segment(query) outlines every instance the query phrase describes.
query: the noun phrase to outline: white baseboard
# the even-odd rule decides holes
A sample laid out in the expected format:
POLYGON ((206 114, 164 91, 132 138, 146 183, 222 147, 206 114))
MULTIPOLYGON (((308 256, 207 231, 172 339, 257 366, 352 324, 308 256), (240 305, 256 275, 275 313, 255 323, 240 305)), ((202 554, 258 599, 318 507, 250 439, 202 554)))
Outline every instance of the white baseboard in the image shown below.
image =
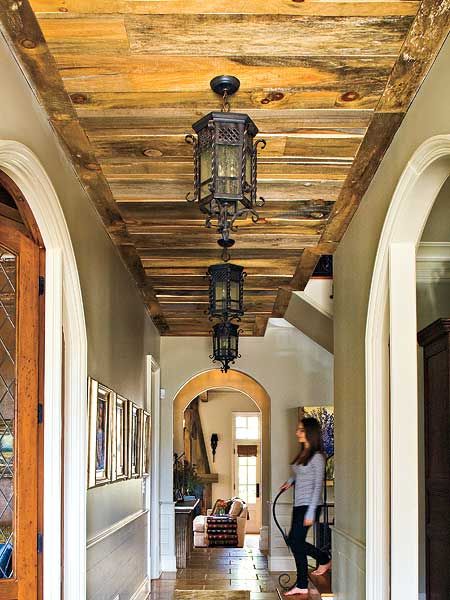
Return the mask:
POLYGON ((176 557, 174 554, 173 556, 163 555, 160 562, 161 570, 163 572, 175 572, 177 571, 176 562, 176 557))
POLYGON ((269 571, 271 572, 275 572, 296 571, 295 561, 292 556, 275 556, 269 555, 268 559, 269 571))
POLYGON ((131 600, 146 600, 147 596, 150 591, 150 583, 148 578, 146 578, 139 587, 130 599, 131 600))

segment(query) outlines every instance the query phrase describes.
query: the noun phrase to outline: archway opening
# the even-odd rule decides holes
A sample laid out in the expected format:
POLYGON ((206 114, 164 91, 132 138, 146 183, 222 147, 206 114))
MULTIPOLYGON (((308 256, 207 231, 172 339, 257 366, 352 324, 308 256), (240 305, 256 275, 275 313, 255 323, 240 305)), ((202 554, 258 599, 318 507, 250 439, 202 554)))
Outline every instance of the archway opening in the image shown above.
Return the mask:
MULTIPOLYGON (((241 395, 248 400, 250 408, 254 405, 260 415, 260 448, 261 482, 260 498, 261 512, 261 524, 264 534, 263 545, 267 544, 267 530, 269 522, 269 509, 268 502, 270 495, 270 459, 271 455, 270 440, 270 397, 264 388, 254 379, 248 375, 239 371, 232 370, 225 374, 216 369, 212 369, 196 375, 183 385, 174 398, 173 415, 174 451, 184 451, 183 422, 185 411, 194 399, 199 398, 209 391, 215 394, 231 392, 236 396, 241 395)), ((233 472, 231 451, 228 460, 230 474, 233 472)), ((234 431, 230 430, 227 436, 231 443, 234 431)), ((232 428, 231 414, 233 411, 229 411, 229 424, 232 428)))
POLYGON ((367 500, 366 521, 366 592, 368 600, 380 597, 419 596, 419 418, 417 350, 416 269, 417 249, 431 210, 444 183, 450 174, 450 135, 441 135, 429 139, 420 146, 411 158, 398 183, 383 227, 376 258, 369 300, 366 334, 366 491, 367 500), (380 528, 380 523, 386 521, 386 515, 390 515, 390 529, 380 528))

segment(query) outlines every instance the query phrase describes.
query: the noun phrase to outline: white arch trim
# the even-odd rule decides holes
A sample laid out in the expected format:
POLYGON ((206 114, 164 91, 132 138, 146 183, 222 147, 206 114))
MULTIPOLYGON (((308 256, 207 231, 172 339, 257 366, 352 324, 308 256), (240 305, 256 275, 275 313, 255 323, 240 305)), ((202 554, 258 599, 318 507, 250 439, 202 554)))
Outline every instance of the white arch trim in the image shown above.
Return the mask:
POLYGON ((64 431, 64 600, 79 600, 86 597, 86 437, 87 339, 80 283, 73 248, 64 215, 54 188, 41 163, 30 149, 16 141, 0 140, 0 167, 16 184, 26 199, 37 223, 46 249, 45 355, 44 390, 45 407, 44 428, 44 551, 43 581, 45 600, 61 600, 61 586, 60 565, 62 560, 61 551, 62 499, 61 494, 62 384, 63 357, 62 352, 62 334, 64 329, 65 348, 64 431))
POLYGON ((418 397, 417 387, 416 262, 416 249, 439 190, 450 173, 450 135, 438 135, 427 140, 418 148, 408 163, 396 187, 384 224, 376 257, 369 299, 365 342, 366 370, 366 600, 375 600, 401 597, 418 599, 418 424, 417 419, 418 397))

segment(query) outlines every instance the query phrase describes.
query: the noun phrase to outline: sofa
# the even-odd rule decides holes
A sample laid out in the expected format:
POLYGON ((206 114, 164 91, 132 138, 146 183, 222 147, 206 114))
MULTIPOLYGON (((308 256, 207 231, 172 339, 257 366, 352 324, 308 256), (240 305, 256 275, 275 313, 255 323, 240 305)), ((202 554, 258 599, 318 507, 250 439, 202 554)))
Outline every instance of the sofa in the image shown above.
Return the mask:
MULTIPOLYGON (((237 547, 242 548, 244 545, 246 529, 246 525, 248 517, 248 509, 245 502, 237 498, 230 500, 230 507, 228 512, 223 517, 235 517, 237 526, 237 547)), ((200 515, 196 517, 193 522, 194 547, 209 547, 208 535, 207 518, 215 514, 215 509, 207 509, 207 515, 200 515)))

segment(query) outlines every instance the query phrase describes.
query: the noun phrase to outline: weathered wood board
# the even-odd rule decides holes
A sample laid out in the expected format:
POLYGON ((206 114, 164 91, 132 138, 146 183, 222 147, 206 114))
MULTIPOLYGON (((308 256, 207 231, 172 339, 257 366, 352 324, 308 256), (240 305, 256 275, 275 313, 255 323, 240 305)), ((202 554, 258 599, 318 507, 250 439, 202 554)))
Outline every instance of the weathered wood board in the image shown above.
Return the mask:
POLYGON ((247 220, 239 224, 231 259, 245 267, 247 312, 240 326, 244 335, 263 335, 269 315, 283 316, 292 290, 305 287, 321 254, 334 252, 402 119, 449 29, 450 0, 396 0, 338 1, 246 0, 205 2, 196 0, 35 0, 12 4, 8 0, 0 0, 1 26, 11 48, 20 61, 80 177, 162 333, 169 335, 207 335, 211 325, 204 314, 207 300, 206 268, 221 259, 215 229, 206 230, 198 206, 183 201, 193 186, 192 148, 183 141, 195 121, 221 104, 208 85, 211 78, 225 72, 239 77, 242 86, 232 101, 232 110, 247 112, 253 118, 268 146, 259 153, 258 194, 267 199, 256 225, 247 220))

